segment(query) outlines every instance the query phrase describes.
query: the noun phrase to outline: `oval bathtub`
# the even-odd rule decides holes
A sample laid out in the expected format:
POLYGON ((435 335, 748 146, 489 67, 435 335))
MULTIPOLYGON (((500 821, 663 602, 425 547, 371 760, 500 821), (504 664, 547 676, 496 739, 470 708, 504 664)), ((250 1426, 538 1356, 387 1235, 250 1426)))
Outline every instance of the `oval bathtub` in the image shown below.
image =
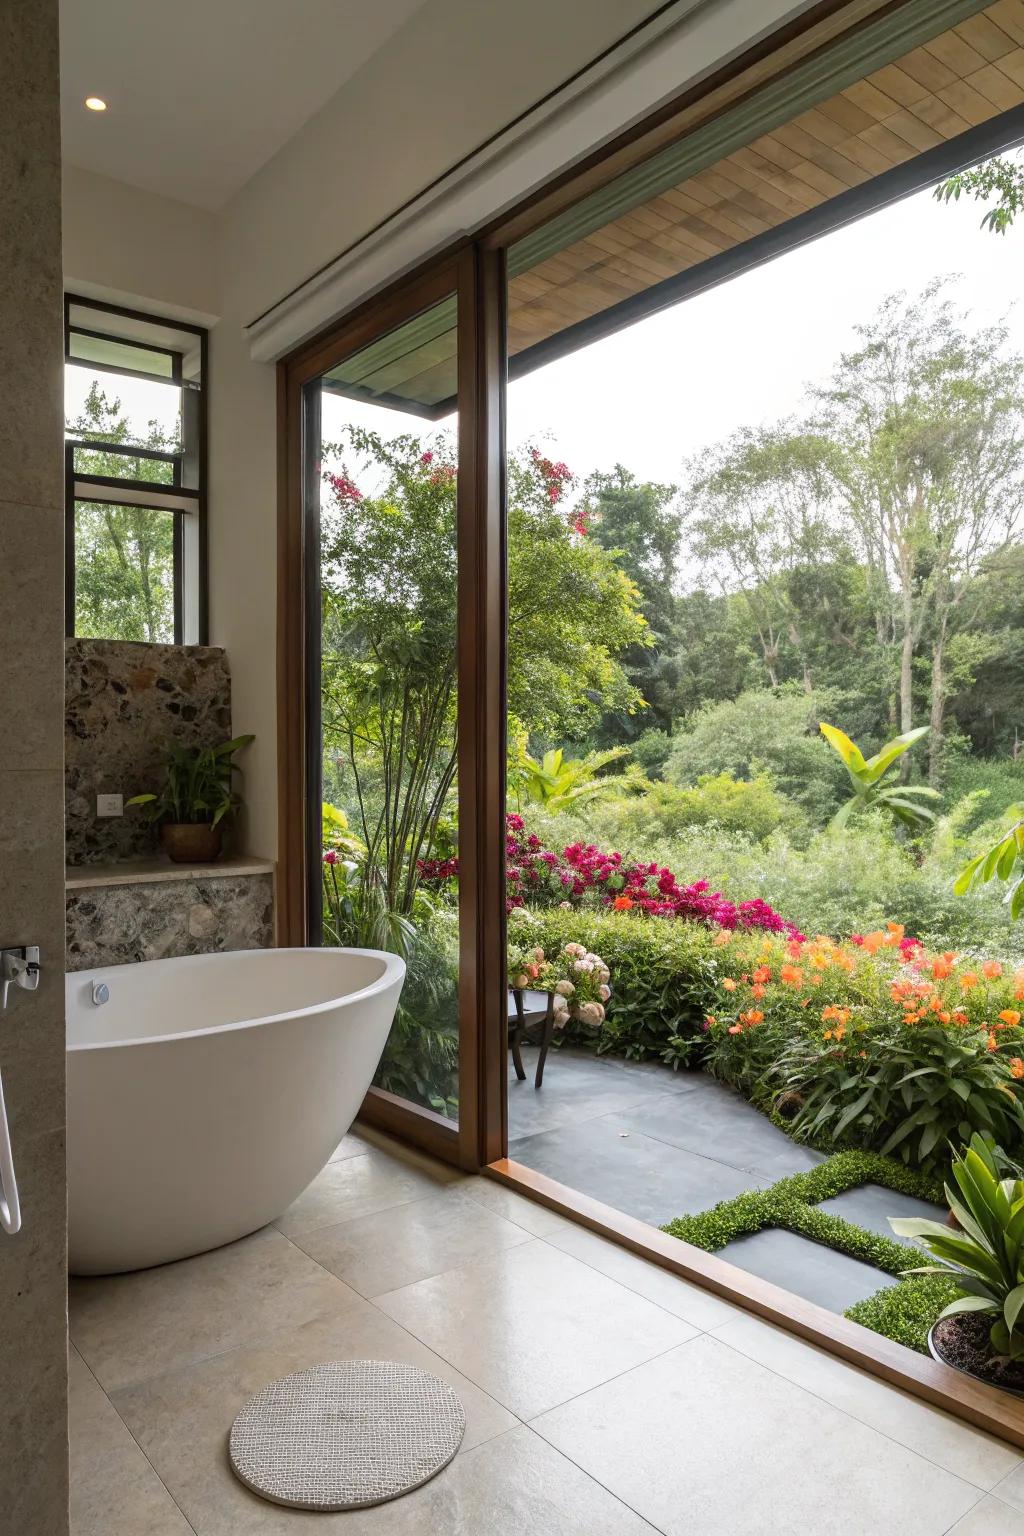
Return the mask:
POLYGON ((220 953, 118 966, 67 975, 69 1267, 76 1275, 122 1272, 179 1259, 235 1240, 277 1218, 325 1166, 360 1108, 388 1036, 406 969, 396 955, 367 950, 273 949, 220 953), (110 999, 98 1007, 93 1001, 93 984, 106 983, 110 999))

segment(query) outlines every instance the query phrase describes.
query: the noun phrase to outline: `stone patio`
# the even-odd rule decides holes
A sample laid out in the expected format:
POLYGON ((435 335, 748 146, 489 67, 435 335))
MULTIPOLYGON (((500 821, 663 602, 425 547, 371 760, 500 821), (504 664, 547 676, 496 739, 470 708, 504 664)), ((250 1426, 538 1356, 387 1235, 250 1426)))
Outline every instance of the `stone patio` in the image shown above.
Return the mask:
MULTIPOLYGON (((824 1155, 795 1143, 735 1091, 700 1072, 676 1072, 657 1063, 633 1063, 566 1047, 550 1053, 542 1089, 533 1088, 536 1048, 525 1047, 526 1081, 509 1080, 509 1157, 656 1227, 684 1214, 696 1214, 748 1190, 762 1188, 822 1161, 824 1155)), ((730 1262, 837 1312, 895 1281, 888 1274, 787 1231, 765 1230, 734 1242, 721 1252, 730 1262)), ((927 1215, 943 1219, 943 1210, 869 1184, 824 1203, 822 1209, 890 1237, 887 1215, 927 1215)))

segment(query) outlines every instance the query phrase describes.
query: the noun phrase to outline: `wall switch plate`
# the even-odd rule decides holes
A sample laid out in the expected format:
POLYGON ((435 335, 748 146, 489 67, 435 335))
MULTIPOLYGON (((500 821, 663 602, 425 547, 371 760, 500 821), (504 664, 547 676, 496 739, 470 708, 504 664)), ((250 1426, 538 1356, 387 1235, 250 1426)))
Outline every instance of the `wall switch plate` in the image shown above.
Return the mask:
POLYGON ((124 813, 123 794, 98 794, 96 802, 96 813, 98 818, 122 817, 124 813))

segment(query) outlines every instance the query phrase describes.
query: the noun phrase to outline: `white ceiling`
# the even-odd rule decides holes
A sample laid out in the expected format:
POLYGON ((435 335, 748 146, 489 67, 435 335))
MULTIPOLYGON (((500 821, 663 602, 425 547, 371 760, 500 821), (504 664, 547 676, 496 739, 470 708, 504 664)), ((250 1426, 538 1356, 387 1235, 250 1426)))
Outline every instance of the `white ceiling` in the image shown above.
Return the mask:
POLYGON ((67 162, 200 207, 219 209, 403 24, 425 0, 61 0, 63 156, 67 162), (106 113, 91 112, 82 105, 87 95, 99 95, 109 103, 106 113))

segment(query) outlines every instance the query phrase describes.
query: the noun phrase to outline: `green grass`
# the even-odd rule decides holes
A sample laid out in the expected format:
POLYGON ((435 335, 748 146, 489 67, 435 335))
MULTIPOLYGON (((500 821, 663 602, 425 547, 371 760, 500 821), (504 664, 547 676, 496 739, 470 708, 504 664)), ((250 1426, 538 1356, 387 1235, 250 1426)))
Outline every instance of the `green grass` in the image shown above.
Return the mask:
MULTIPOLYGON (((840 1152, 810 1170, 782 1179, 767 1189, 749 1191, 699 1214, 678 1217, 661 1230, 708 1252, 717 1252, 739 1237, 770 1228, 782 1228, 898 1277, 917 1263, 917 1250, 816 1208, 821 1202, 869 1182, 924 1200, 942 1202, 942 1187, 929 1177, 878 1154, 851 1150, 840 1152)), ((956 1293, 956 1285, 945 1277, 911 1276, 852 1306, 844 1315, 919 1352, 927 1352, 927 1330, 956 1293)))

